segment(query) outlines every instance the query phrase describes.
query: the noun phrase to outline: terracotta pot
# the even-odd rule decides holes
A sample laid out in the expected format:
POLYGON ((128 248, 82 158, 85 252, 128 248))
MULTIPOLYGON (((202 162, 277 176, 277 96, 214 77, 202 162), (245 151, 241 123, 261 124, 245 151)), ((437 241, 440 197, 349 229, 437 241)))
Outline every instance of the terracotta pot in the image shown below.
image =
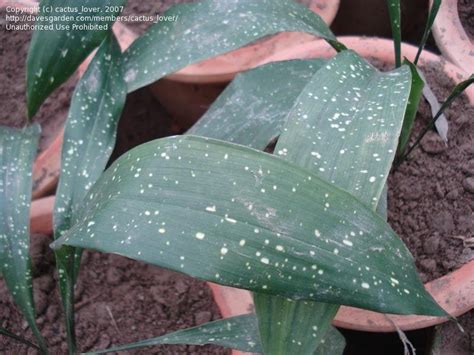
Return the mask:
MULTIPOLYGON (((389 315, 343 306, 338 313, 333 324, 343 328, 373 332, 389 332, 396 331, 395 324, 402 330, 410 330, 423 328, 446 322, 447 318, 442 318, 422 316, 407 316, 389 315)), ((426 289, 447 312, 454 316, 459 316, 474 308, 474 260, 455 271, 440 278, 425 284, 426 289)), ((340 37, 339 40, 347 46, 365 57, 374 57, 388 63, 394 64, 393 44, 391 40, 385 39, 353 37, 340 37)), ((250 292, 243 290, 221 287, 218 291, 214 291, 216 300, 225 318, 245 313, 254 307, 250 292)), ((330 58, 336 53, 325 41, 315 40, 307 43, 295 46, 264 60, 263 62, 301 58, 313 58, 317 57, 330 58)), ((442 61, 444 72, 456 82, 466 79, 466 74, 454 65, 442 61)), ((402 44, 402 55, 413 61, 417 51, 416 47, 406 44, 402 44)), ((439 62, 442 58, 432 53, 424 51, 420 58, 420 64, 431 62, 439 62)), ((474 87, 470 86, 466 92, 470 101, 474 106, 474 87)))
MULTIPOLYGON (((437 17, 433 25, 432 31, 438 47, 444 56, 449 60, 467 73, 474 73, 474 42, 470 40, 460 20, 458 10, 458 0, 443 0, 437 17)), ((432 0, 430 0, 430 5, 432 5, 432 0)))
MULTIPOLYGON (((311 41, 315 36, 302 33, 281 33, 267 39, 261 40, 255 43, 225 54, 197 63, 188 66, 151 85, 152 91, 158 100, 173 117, 178 125, 185 129, 189 127, 198 120, 214 101, 233 77, 238 73, 252 68, 274 54, 286 49, 290 45, 311 41)), ((337 12, 339 5, 339 0, 311 0, 307 6, 313 11, 319 14, 327 24, 331 24, 337 12)))

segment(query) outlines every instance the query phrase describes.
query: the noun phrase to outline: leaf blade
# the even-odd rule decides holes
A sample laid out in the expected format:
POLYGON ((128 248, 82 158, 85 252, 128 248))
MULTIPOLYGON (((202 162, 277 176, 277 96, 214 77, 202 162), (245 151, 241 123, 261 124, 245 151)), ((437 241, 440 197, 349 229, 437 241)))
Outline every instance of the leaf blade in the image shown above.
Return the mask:
POLYGON ((126 78, 129 92, 136 90, 188 65, 241 47, 263 37, 284 31, 306 32, 324 38, 337 48, 343 48, 321 18, 303 5, 293 1, 283 0, 262 0, 257 2, 250 0, 229 0, 224 2, 216 0, 205 0, 196 3, 184 4, 171 8, 165 15, 179 19, 176 21, 160 22, 152 26, 145 34, 135 41, 125 53, 126 71, 126 78), (193 24, 192 28, 181 23, 193 24), (175 58, 171 62, 168 58, 175 58))
POLYGON ((116 347, 105 350, 86 353, 90 355, 97 354, 101 354, 116 351, 128 350, 163 344, 178 344, 201 345, 213 344, 249 352, 256 353, 261 352, 258 337, 257 325, 255 315, 251 314, 247 314, 230 318, 218 320, 194 327, 181 330, 155 338, 144 340, 134 343, 116 347))
MULTIPOLYGON (((290 111, 288 121, 275 149, 284 159, 291 161, 353 194, 372 206, 378 205, 380 196, 392 162, 400 128, 409 90, 405 89, 405 96, 394 95, 390 87, 408 79, 409 71, 402 69, 405 74, 390 84, 381 80, 393 74, 381 74, 353 52, 345 51, 336 56, 314 75, 299 97, 294 108, 290 111), (370 172, 370 176, 376 175, 377 179, 368 183, 363 183, 361 177, 370 172), (373 155, 380 156, 376 173, 374 173, 373 155), (401 101, 380 99, 391 95, 401 101), (384 109, 382 113, 375 113, 374 107, 384 109), (402 107, 397 110, 391 109, 392 105, 402 107), (346 178, 349 170, 352 179, 346 178), (365 149, 353 149, 364 145, 365 149), (362 167, 366 173, 360 174, 362 167)), ((312 354, 325 334, 339 307, 339 305, 285 300, 278 300, 277 296, 259 295, 256 307, 260 331, 270 336, 262 337, 263 347, 271 354, 299 353, 312 354), (296 341, 278 343, 282 338, 292 338, 296 341)))
POLYGON ((190 136, 157 140, 134 149, 117 161, 101 178, 94 188, 75 226, 53 244, 55 248, 65 244, 121 254, 217 283, 299 299, 308 299, 345 304, 381 311, 397 313, 425 313, 445 315, 424 289, 416 273, 402 263, 413 265, 413 260, 403 244, 383 221, 353 197, 303 170, 278 158, 237 145, 190 136), (386 302, 381 302, 379 293, 367 287, 365 277, 373 272, 379 275, 381 284, 390 283, 390 277, 397 278, 399 287, 392 286, 383 290, 386 302), (282 269, 280 264, 286 258, 299 267, 315 271, 309 275, 300 275, 293 270, 282 269), (350 249, 344 239, 346 227, 360 232, 350 249), (370 258, 374 271, 367 270, 363 280, 354 265, 365 265, 370 258), (279 249, 266 247, 265 237, 287 246, 283 255, 279 249), (140 230, 129 222, 136 217, 145 222, 140 230), (395 251, 387 257, 379 257, 379 248, 395 251), (400 298, 398 292, 412 293, 413 299, 400 298), (248 270, 248 266, 260 272, 254 280, 248 270), (258 178, 260 170, 273 172, 262 179, 258 178), (314 215, 325 215, 315 227, 314 215), (241 247, 242 235, 247 237, 246 249, 241 247), (370 235, 369 258, 365 253, 370 235), (203 254, 209 267, 202 268, 203 254), (333 241, 326 241, 325 235, 333 235, 333 241), (317 273, 317 288, 311 277, 317 273), (219 215, 211 211, 219 204, 219 215), (271 210, 267 209, 268 198, 272 201, 271 210), (311 213, 306 209, 308 201, 311 201, 311 213), (182 218, 193 223, 183 226, 182 218), (358 281, 356 286, 350 286, 354 277, 358 281), (292 195, 292 200, 284 201, 288 193, 292 195), (261 189, 272 191, 271 195, 263 193, 261 189), (242 272, 242 276, 235 275, 236 268, 242 272), (317 291, 330 286, 330 291, 317 291), (345 265, 350 265, 352 269, 347 272, 345 265), (341 277, 342 268, 348 273, 341 277), (247 164, 252 165, 246 170, 242 167, 247 164), (381 279, 390 268, 390 274, 381 279), (344 257, 350 252, 351 258, 344 257))
MULTIPOLYGON (((126 92, 126 85, 123 79, 123 66, 120 60, 121 50, 113 34, 110 34, 102 43, 76 88, 74 92, 65 128, 61 159, 61 174, 56 194, 61 197, 55 200, 53 219, 55 240, 71 227, 71 221, 81 205, 88 191, 100 176, 103 171, 112 152, 115 141, 116 131, 121 112, 125 102, 126 92)), ((61 296, 66 319, 69 347, 73 352, 75 348, 74 319, 74 287, 80 263, 81 250, 69 247, 64 247, 55 251, 61 296)))
POLYGON ((386 0, 389 14, 392 33, 393 40, 394 44, 395 60, 396 67, 401 67, 401 17, 400 0, 386 0))
POLYGON ((23 129, 18 129, 2 126, 0 130, 0 157, 1 163, 0 176, 0 271, 15 302, 19 307, 32 330, 42 350, 47 353, 46 344, 36 324, 36 315, 33 297, 31 266, 29 251, 30 238, 29 229, 29 217, 32 187, 32 168, 37 149, 40 132, 40 127, 35 124, 23 129))
POLYGON ((37 25, 48 26, 52 23, 58 25, 71 26, 67 29, 61 30, 36 30, 33 34, 27 57, 27 103, 29 118, 33 117, 45 99, 58 87, 68 79, 86 57, 102 42, 113 22, 108 16, 119 14, 116 10, 125 4, 126 0, 42 0, 37 25), (99 9, 94 15, 104 16, 104 20, 99 21, 82 17, 91 13, 82 13, 81 6, 99 9), (51 20, 64 14, 64 8, 77 9, 68 13, 66 21, 51 20), (89 30, 85 26, 82 30, 82 25, 91 26, 103 25, 105 28, 89 30), (43 12, 43 9, 51 9, 51 12, 43 12))
POLYGON ((315 72, 326 62, 321 59, 313 60, 299 60, 271 63, 262 66, 237 75, 234 79, 203 116, 187 133, 231 142, 262 150, 275 138, 279 136, 286 120, 288 113, 297 97, 315 72))

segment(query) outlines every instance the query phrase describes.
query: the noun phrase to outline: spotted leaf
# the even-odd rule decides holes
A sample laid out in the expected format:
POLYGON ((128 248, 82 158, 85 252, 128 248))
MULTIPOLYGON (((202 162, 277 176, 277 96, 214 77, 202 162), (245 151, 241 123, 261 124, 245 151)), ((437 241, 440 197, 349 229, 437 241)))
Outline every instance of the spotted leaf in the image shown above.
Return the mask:
POLYGON ((39 126, 35 124, 27 128, 21 129, 16 129, 3 126, 0 127, 0 266, 0 272, 16 303, 19 307, 36 337, 39 344, 43 351, 46 351, 46 345, 35 322, 36 317, 32 289, 31 263, 29 252, 30 237, 29 230, 29 220, 32 186, 32 167, 36 154, 40 132, 39 126))
MULTIPOLYGON (((315 74, 296 101, 295 105, 289 114, 286 126, 275 148, 276 152, 286 160, 291 161, 325 179, 329 180, 372 206, 378 205, 394 156, 410 91, 410 71, 405 67, 389 73, 381 73, 371 66, 367 62, 351 51, 344 51, 329 61, 315 74)), ((268 335, 262 338, 263 347, 270 354, 284 354, 296 352, 303 354, 312 354, 319 342, 324 336, 339 307, 333 304, 285 300, 275 296, 256 293, 255 300, 260 332, 268 335), (298 332, 292 324, 299 324, 298 332)))
POLYGON ((328 27, 320 17, 305 6, 292 0, 228 0, 224 1, 216 0, 205 0, 197 2, 176 6, 167 11, 165 16, 175 20, 158 22, 132 44, 125 54, 126 68, 126 78, 129 92, 149 84, 190 64, 231 51, 255 41, 263 37, 285 31, 304 32, 327 39, 333 46, 339 49, 345 48, 336 39, 328 27))
MULTIPOLYGON (((62 148, 61 167, 61 174, 56 195, 54 214, 54 235, 57 239, 64 231, 70 228, 72 218, 79 209, 86 194, 102 173, 112 152, 115 142, 117 125, 126 97, 126 85, 123 79, 123 73, 120 47, 111 33, 101 45, 75 90, 73 96, 67 120, 62 148)), ((74 329, 73 290, 80 261, 81 251, 74 248, 65 247, 55 251, 62 300, 66 315, 69 346, 74 349, 74 329)))
POLYGON ((158 337, 145 340, 104 350, 94 351, 86 354, 93 355, 119 351, 123 351, 164 344, 179 344, 200 345, 213 344, 240 350, 247 352, 257 353, 261 352, 257 326, 255 315, 249 314, 215 321, 207 323, 194 327, 181 330, 158 337))
POLYGON ((289 113, 296 99, 314 74, 326 62, 320 58, 311 60, 299 60, 271 63, 240 74, 234 79, 203 116, 187 133, 236 143, 262 150, 275 138, 279 136, 289 113))
POLYGON ((66 245, 115 253, 185 273, 195 277, 226 285, 297 299, 307 299, 348 305, 391 313, 445 315, 424 288, 416 273, 411 255, 390 227, 371 210, 352 196, 305 170, 271 155, 233 144, 191 136, 157 140, 137 147, 118 159, 101 177, 91 191, 73 227, 54 243, 55 248, 66 245))
MULTIPOLYGON (((153 338, 104 350, 92 351, 84 355, 92 355, 123 351, 164 344, 178 344, 201 345, 212 344, 253 353, 262 353, 259 337, 256 318, 254 314, 248 314, 219 320, 207 323, 194 327, 181 330, 158 337, 153 338)), ((322 344, 321 349, 325 352, 316 352, 315 354, 342 354, 345 345, 345 341, 341 334, 333 327, 328 332, 328 336, 322 344)))
POLYGON ((36 30, 33 34, 27 57, 27 89, 28 113, 30 117, 34 115, 44 100, 58 87, 68 79, 81 63, 103 40, 111 28, 114 21, 113 17, 119 13, 126 0, 42 0, 38 19, 36 23, 40 26, 45 26, 45 30, 36 30), (83 7, 90 10, 94 8, 97 12, 84 12, 83 7), (68 18, 57 20, 59 16, 65 16, 68 18), (55 26, 53 30, 47 26, 55 26), (62 29, 57 28, 62 25, 62 29))

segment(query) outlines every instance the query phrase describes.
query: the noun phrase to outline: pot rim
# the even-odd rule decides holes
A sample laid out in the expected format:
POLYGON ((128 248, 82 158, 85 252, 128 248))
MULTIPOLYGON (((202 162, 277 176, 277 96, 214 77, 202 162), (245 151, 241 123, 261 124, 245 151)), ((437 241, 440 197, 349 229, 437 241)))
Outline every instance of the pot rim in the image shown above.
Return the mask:
MULTIPOLYGON (((444 0, 441 4, 439 11, 432 28, 433 34, 437 45, 444 56, 453 63, 468 73, 474 73, 474 42, 470 40, 459 18, 458 5, 458 0, 444 0)), ((434 1, 430 0, 430 9, 434 1)))

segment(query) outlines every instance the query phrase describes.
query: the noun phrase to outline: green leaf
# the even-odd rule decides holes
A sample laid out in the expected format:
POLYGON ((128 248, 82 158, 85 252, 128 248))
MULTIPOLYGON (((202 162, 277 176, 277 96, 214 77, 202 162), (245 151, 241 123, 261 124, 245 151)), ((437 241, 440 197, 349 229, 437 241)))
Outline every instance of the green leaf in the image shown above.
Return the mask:
MULTIPOLYGON (((198 326, 181 330, 161 336, 129 344, 102 350, 84 353, 86 355, 94 355, 114 352, 123 351, 164 344, 178 344, 201 345, 212 344, 253 353, 261 353, 262 351, 258 334, 257 321, 255 314, 247 314, 211 322, 198 326)), ((315 355, 322 354, 327 354, 336 355, 341 354, 345 346, 345 342, 344 338, 334 327, 330 327, 327 338, 324 340, 315 355)))
POLYGON ((271 63, 248 71, 238 75, 234 79, 203 116, 187 133, 228 141, 248 146, 262 151, 270 142, 280 134, 289 112, 298 96, 314 74, 326 62, 320 58, 313 60, 299 60, 271 63))
POLYGON ((366 206, 350 195, 306 171, 273 156, 233 144, 190 136, 157 140, 137 147, 120 158, 102 175, 87 198, 75 225, 53 244, 55 248, 66 245, 115 253, 185 273, 195 277, 226 285, 297 299, 310 299, 324 302, 344 304, 389 313, 445 315, 424 288, 416 273, 411 255, 390 227, 366 206))
POLYGON ((46 344, 35 322, 36 316, 33 298, 31 268, 29 250, 30 237, 29 230, 29 220, 32 186, 32 167, 36 154, 40 132, 40 127, 35 124, 30 127, 18 129, 1 126, 0 131, 0 239, 0 271, 13 298, 26 319, 36 338, 43 352, 47 352, 46 344))
POLYGON ((465 89, 474 83, 474 73, 469 78, 457 84, 448 97, 443 103, 441 107, 437 113, 430 122, 420 134, 412 145, 407 151, 401 160, 406 159, 413 150, 421 141, 424 136, 429 130, 433 128, 435 124, 438 119, 443 113, 448 106, 458 97, 462 94, 465 89))
POLYGON ((431 3, 431 7, 428 16, 427 22, 424 31, 423 36, 420 42, 419 47, 414 61, 415 67, 417 64, 422 51, 424 48, 429 36, 431 29, 441 5, 441 0, 433 0, 431 3))
POLYGON ((41 351, 41 349, 37 346, 26 339, 9 331, 8 330, 1 327, 0 328, 0 335, 3 335, 11 338, 23 344, 41 351))
POLYGON ((276 154, 300 166, 309 168, 321 177, 354 195, 362 201, 376 207, 391 167, 402 125, 402 120, 409 100, 411 75, 408 65, 387 73, 381 73, 352 51, 343 51, 318 71, 314 79, 307 86, 292 111, 287 124, 275 150, 276 154))
POLYGON ((198 326, 177 331, 172 333, 126 345, 116 347, 105 350, 86 353, 90 355, 97 354, 102 354, 111 352, 129 350, 163 344, 181 344, 200 345, 213 344, 240 350, 247 352, 257 353, 261 352, 258 336, 257 322, 254 314, 243 315, 211 322, 198 326))
MULTIPOLYGON (((112 34, 105 39, 76 88, 74 92, 64 134, 61 162, 61 175, 56 195, 54 214, 54 234, 56 239, 71 227, 71 220, 78 211, 87 193, 103 172, 114 147, 117 125, 126 99, 126 85, 123 79, 123 71, 120 47, 112 34)), ((60 289, 64 308, 65 308, 69 345, 74 350, 74 286, 80 262, 81 251, 70 247, 65 247, 56 251, 56 258, 59 275, 60 289)))
POLYGON ((327 39, 335 48, 341 49, 346 48, 337 41, 335 37, 321 18, 316 14, 303 5, 291 0, 228 0, 224 1, 214 0, 204 0, 199 2, 177 5, 166 12, 166 16, 174 18, 174 21, 161 21, 155 24, 143 35, 133 43, 125 53, 126 71, 126 78, 129 93, 153 82, 192 63, 225 53, 246 45, 263 37, 285 31, 304 32, 327 39))
POLYGON ((394 43, 395 59, 396 67, 401 67, 401 17, 400 0, 386 0, 388 8, 389 13, 393 39, 394 43))
MULTIPOLYGON (((319 59, 309 61, 294 61, 271 63, 238 75, 219 97, 205 114, 188 133, 229 141, 263 150, 271 140, 279 136, 289 112, 303 89, 318 69, 326 62, 319 59)), ((270 353, 279 348, 285 353, 291 353, 291 346, 296 346, 298 351, 302 350, 300 344, 305 344, 310 339, 309 350, 311 354, 320 341, 320 337, 310 336, 317 332, 313 330, 307 338, 307 330, 317 326, 314 318, 303 322, 290 322, 291 334, 286 336, 277 330, 282 330, 288 325, 283 322, 291 316, 297 319, 301 319, 303 309, 306 314, 309 310, 318 311, 323 308, 320 304, 312 302, 296 303, 294 308, 286 306, 290 303, 277 296, 273 297, 256 293, 254 296, 260 316, 262 314, 258 300, 271 298, 272 302, 267 305, 274 310, 269 312, 270 318, 264 320, 270 323, 267 328, 275 337, 272 342, 271 334, 266 334, 264 344, 270 344, 271 348, 265 352, 270 353), (275 310, 281 311, 282 320, 275 329, 271 329, 272 316, 276 316, 275 310), (294 341, 286 342, 289 335, 294 341)), ((338 308, 337 306, 325 304, 326 315, 333 315, 338 308)), ((328 321, 324 331, 329 327, 332 316, 328 321)), ((320 334, 324 334, 323 329, 318 329, 320 334)), ((264 328, 261 323, 259 329, 264 328)))
POLYGON ((325 338, 321 341, 321 345, 318 347, 314 353, 314 355, 342 355, 344 351, 346 344, 344 336, 334 327, 330 326, 328 331, 326 333, 325 338))
POLYGON ((43 102, 52 92, 69 78, 82 62, 102 41, 109 31, 113 23, 113 16, 119 14, 116 10, 125 4, 126 0, 42 0, 38 19, 35 22, 40 26, 46 26, 44 30, 36 30, 33 34, 27 57, 27 90, 28 114, 30 118, 35 114, 43 102), (92 13, 82 11, 82 7, 99 10, 92 13), (47 26, 65 26, 63 30, 51 29, 47 26), (65 20, 60 18, 58 21, 59 16, 68 16, 65 20), (98 20, 99 15, 102 19, 98 20))
POLYGON ((406 65, 410 68, 411 74, 411 86, 409 98, 404 117, 403 122, 402 130, 400 134, 399 141, 397 149, 397 156, 399 157, 403 155, 406 149, 409 142, 410 137, 414 122, 418 109, 420 100, 422 96, 423 92, 424 83, 423 79, 418 75, 420 74, 415 65, 410 62, 406 59, 404 59, 404 65, 406 65))
MULTIPOLYGON (((284 158, 336 184, 368 204, 372 203, 373 208, 378 205, 392 162, 410 89, 408 85, 411 73, 405 68, 382 74, 353 52, 345 51, 336 56, 314 75, 297 100, 294 108, 290 112, 287 124, 274 150, 284 158)), ((270 336, 262 338, 262 343, 268 354, 284 354, 296 352, 303 354, 311 354, 325 334, 339 306, 331 304, 305 303, 288 300, 275 300, 275 296, 259 295, 256 310, 260 326, 260 331, 270 336), (293 337, 295 341, 280 344, 278 339, 293 337), (300 326, 295 332, 296 324, 300 326), (310 327, 307 323, 311 323, 314 328, 310 327)))
POLYGON ((276 296, 271 296, 266 294, 254 293, 254 301, 258 317, 260 335, 263 349, 265 354, 290 354, 297 351, 297 354, 313 354, 318 347, 323 337, 331 326, 331 321, 335 316, 339 307, 334 305, 309 301, 292 301, 276 296))

